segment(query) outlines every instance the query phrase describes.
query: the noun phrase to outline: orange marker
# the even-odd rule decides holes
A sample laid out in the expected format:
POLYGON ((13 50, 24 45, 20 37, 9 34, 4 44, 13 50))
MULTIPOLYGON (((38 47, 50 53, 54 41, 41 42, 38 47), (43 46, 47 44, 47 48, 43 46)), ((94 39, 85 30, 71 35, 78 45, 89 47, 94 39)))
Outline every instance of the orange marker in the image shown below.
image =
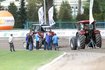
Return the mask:
POLYGON ((10 12, 6 11, 0 11, 0 30, 9 30, 13 29, 13 28, 15 21, 13 16, 10 12))

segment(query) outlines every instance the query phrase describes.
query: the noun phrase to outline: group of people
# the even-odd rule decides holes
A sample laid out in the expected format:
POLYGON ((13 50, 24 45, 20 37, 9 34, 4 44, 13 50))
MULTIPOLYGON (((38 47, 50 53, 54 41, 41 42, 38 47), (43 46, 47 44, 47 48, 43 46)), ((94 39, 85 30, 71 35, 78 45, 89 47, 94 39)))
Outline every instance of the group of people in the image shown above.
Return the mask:
POLYGON ((53 35, 49 32, 44 32, 43 35, 41 35, 37 32, 38 33, 33 33, 31 30, 28 34, 27 32, 26 39, 26 49, 29 50, 33 50, 34 46, 36 49, 36 50, 40 49, 43 44, 44 46, 44 50, 52 50, 53 47, 55 50, 58 48, 58 39, 59 39, 57 35, 56 34, 55 32, 53 35), (35 44, 33 43, 36 42, 35 44))
MULTIPOLYGON (((59 39, 57 35, 56 34, 55 32, 53 35, 49 32, 44 32, 42 36, 38 33, 33 33, 33 31, 29 31, 31 32, 27 33, 26 38, 26 50, 28 50, 32 51, 34 48, 34 46, 37 50, 41 48, 42 44, 44 45, 44 50, 52 50, 53 47, 55 50, 58 48, 58 39, 59 39), (36 44, 33 43, 36 42, 36 44)), ((10 49, 11 53, 13 51, 15 51, 13 40, 13 34, 10 34, 9 39, 8 37, 9 46, 10 44, 10 49)))
POLYGON ((50 32, 48 32, 44 34, 44 50, 52 50, 53 47, 55 50, 58 48, 58 39, 59 39, 57 35, 56 34, 55 32, 53 36, 50 32))

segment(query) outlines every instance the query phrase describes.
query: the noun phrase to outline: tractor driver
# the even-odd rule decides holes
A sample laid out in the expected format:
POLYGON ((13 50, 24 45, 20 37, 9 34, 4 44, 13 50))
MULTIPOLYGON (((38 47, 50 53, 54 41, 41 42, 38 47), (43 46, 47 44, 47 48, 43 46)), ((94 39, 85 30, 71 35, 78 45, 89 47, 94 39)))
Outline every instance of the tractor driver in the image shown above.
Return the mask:
POLYGON ((89 29, 88 25, 84 25, 84 30, 89 30, 89 29))

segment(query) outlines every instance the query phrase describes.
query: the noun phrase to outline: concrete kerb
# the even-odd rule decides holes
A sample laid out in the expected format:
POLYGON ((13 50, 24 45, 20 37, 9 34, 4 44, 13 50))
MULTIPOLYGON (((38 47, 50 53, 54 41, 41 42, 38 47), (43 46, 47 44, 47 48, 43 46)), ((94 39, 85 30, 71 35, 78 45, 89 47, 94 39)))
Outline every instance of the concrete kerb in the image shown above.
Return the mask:
POLYGON ((50 62, 51 63, 46 64, 43 66, 37 69, 38 70, 46 70, 44 69, 50 66, 50 65, 56 62, 68 53, 64 52, 64 53, 50 62))

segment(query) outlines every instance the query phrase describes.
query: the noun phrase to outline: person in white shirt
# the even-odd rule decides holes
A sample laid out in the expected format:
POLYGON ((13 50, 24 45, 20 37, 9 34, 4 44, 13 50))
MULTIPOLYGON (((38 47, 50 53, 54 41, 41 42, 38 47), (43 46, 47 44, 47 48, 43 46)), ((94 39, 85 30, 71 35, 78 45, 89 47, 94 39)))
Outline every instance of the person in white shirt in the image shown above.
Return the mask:
POLYGON ((9 41, 10 49, 11 53, 13 51, 15 51, 14 45, 13 42, 13 34, 10 34, 9 41))

